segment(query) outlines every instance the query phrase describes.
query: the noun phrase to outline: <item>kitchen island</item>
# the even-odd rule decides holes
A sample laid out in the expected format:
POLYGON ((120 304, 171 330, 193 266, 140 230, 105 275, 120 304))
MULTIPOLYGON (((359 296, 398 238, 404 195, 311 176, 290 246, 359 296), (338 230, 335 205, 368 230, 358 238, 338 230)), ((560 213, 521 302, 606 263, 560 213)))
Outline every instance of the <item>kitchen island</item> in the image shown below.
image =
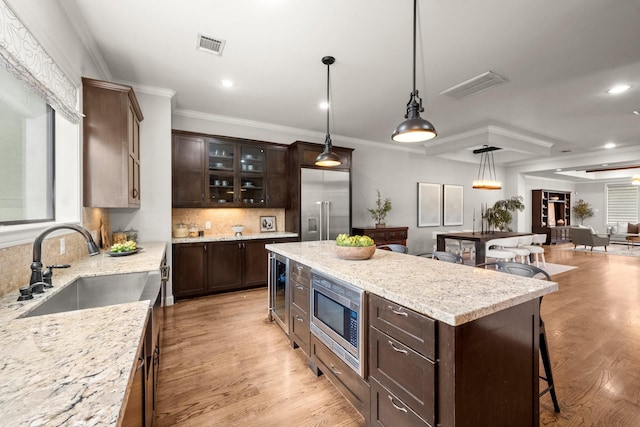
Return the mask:
POLYGON ((53 277, 54 287, 28 301, 17 301, 18 291, 0 298, 0 378, 0 411, 2 418, 0 424, 9 426, 52 425, 116 426, 121 420, 137 363, 137 356, 144 340, 143 332, 147 325, 150 304, 149 300, 27 318, 21 317, 45 300, 53 296, 78 277, 149 271, 157 271, 165 254, 166 244, 148 242, 140 245, 145 248, 133 256, 111 257, 104 253, 94 257, 88 257, 75 261, 69 269, 56 270, 53 277))
POLYGON ((310 366, 317 364, 363 414, 370 425, 427 425, 456 426, 477 425, 538 426, 539 298, 558 289, 556 283, 521 277, 473 267, 436 261, 426 258, 379 250, 367 261, 350 261, 337 258, 333 251, 335 243, 330 241, 267 245, 267 249, 308 267, 313 271, 344 281, 368 293, 369 312, 365 321, 364 348, 368 350, 364 381, 370 388, 370 396, 357 396, 352 400, 342 381, 329 372, 333 367, 321 360, 326 351, 312 333, 311 342, 310 366), (422 334, 420 348, 401 330, 416 327, 416 322, 397 327, 383 311, 387 310, 410 319, 415 318, 427 326, 416 328, 412 337, 422 334), (412 356, 411 362, 405 361, 404 355, 412 356))

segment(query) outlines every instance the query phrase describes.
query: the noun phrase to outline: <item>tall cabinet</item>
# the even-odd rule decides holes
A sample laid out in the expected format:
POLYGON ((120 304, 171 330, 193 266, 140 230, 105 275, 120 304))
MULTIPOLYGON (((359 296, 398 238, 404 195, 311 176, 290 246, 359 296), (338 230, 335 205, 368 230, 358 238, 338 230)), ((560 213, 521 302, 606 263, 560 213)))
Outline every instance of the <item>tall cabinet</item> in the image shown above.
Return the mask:
POLYGON ((532 191, 532 232, 538 234, 547 234, 547 239, 546 244, 552 244, 565 242, 570 240, 570 233, 569 228, 571 224, 571 192, 567 191, 562 191, 538 189, 532 191))
POLYGON ((133 89, 128 86, 83 77, 83 112, 84 116, 83 129, 84 136, 83 147, 84 164, 83 171, 83 202, 86 207, 121 208, 135 208, 140 206, 140 146, 139 129, 143 116, 133 89))

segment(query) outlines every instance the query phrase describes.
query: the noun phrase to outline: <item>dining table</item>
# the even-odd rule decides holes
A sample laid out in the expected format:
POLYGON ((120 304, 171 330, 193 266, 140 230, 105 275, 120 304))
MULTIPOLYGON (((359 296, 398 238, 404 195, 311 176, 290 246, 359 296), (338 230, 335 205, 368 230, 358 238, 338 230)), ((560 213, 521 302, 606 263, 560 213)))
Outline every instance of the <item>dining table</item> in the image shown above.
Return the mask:
POLYGON ((486 263, 486 242, 494 239, 532 235, 534 233, 521 232, 499 231, 480 231, 476 232, 450 232, 439 234, 437 236, 437 251, 445 251, 445 239, 451 239, 463 241, 473 241, 475 245, 475 265, 480 265, 486 263))

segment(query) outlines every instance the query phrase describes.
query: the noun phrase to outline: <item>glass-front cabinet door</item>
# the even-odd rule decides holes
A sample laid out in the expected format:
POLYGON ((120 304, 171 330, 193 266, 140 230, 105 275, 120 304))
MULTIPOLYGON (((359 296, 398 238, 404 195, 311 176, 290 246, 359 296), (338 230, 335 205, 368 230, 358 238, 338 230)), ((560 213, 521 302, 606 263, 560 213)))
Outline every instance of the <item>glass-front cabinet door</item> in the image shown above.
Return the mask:
POLYGON ((241 206, 252 207, 265 204, 264 176, 266 160, 265 155, 265 149, 261 147, 242 144, 240 148, 240 202, 241 206))
POLYGON ((209 204, 213 206, 221 206, 224 204, 233 204, 237 201, 235 189, 236 182, 235 178, 236 164, 236 157, 235 153, 236 145, 232 143, 213 139, 208 139, 209 195, 209 204))

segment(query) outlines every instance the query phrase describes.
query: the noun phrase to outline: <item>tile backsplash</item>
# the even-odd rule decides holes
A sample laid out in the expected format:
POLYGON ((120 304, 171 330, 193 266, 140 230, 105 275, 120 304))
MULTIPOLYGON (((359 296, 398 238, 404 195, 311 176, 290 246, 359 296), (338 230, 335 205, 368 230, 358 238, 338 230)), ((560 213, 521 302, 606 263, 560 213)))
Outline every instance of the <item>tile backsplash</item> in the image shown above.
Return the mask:
POLYGON ((198 209, 176 208, 172 210, 172 231, 179 222, 181 222, 187 225, 195 223, 199 230, 203 230, 205 236, 233 234, 231 227, 234 225, 243 225, 245 228, 243 234, 257 234, 261 232, 260 227, 261 216, 274 216, 276 219, 276 229, 272 231, 285 231, 285 213, 284 209, 249 209, 235 208, 223 209, 217 208, 213 209, 198 209), (208 220, 211 224, 211 228, 206 230, 205 226, 208 220))
MULTIPOLYGON (((30 266, 33 259, 33 243, 27 243, 0 249, 0 297, 15 291, 17 296, 17 289, 28 284, 31 273, 30 266)), ((73 232, 62 236, 56 236, 44 239, 42 250, 42 261, 44 265, 71 263, 80 258, 88 256, 86 241, 79 233, 73 232), (63 237, 65 241, 65 253, 60 255, 60 241, 63 237)), ((95 231, 100 229, 101 223, 110 234, 110 226, 109 215, 107 209, 84 208, 82 226, 95 235, 95 231)))

